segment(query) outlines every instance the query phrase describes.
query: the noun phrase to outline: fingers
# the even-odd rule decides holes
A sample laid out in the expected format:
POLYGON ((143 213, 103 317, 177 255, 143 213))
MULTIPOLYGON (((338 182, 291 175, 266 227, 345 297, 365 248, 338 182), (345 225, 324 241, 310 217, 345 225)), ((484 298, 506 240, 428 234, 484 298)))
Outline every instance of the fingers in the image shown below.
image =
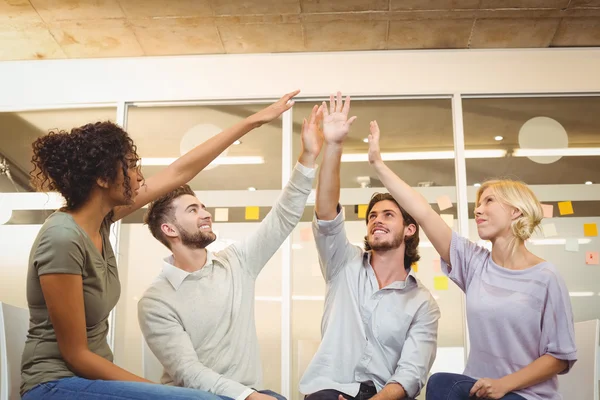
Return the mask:
POLYGON ((343 105, 342 100, 342 96, 340 91, 337 92, 336 110, 337 112, 341 112, 342 110, 343 105))
POLYGON ((346 98, 342 109, 342 113, 347 116, 349 112, 350 106, 350 96, 346 96, 346 98))
POLYGON ((303 120, 301 131, 302 134, 304 134, 306 129, 307 121, 305 117, 303 120))
POLYGON ((322 108, 323 117, 327 117, 329 114, 327 107, 327 105, 325 101, 323 103, 322 101, 321 110, 322 108))
POLYGON ((347 400, 341 395, 339 395, 338 398, 338 400, 347 400))
POLYGON ((286 103, 298 94, 300 93, 300 90, 295 90, 295 91, 285 94, 282 98, 285 102, 286 103))
POLYGON ((470 396, 472 396, 476 395, 476 394, 481 387, 482 385, 482 383, 479 379, 473 386, 469 392, 470 396))
POLYGON ((376 121, 371 121, 370 124, 370 130, 371 134, 374 137, 378 138, 379 136, 380 131, 378 125, 376 121))
POLYGON ((312 125, 316 123, 318 107, 316 104, 311 111, 310 120, 309 124, 312 125))
POLYGON ((347 120, 346 124, 349 128, 352 124, 357 118, 358 117, 355 116, 351 117, 351 118, 347 120))
POLYGON ((335 100, 333 94, 331 94, 330 97, 330 114, 336 113, 334 112, 336 111, 335 100))

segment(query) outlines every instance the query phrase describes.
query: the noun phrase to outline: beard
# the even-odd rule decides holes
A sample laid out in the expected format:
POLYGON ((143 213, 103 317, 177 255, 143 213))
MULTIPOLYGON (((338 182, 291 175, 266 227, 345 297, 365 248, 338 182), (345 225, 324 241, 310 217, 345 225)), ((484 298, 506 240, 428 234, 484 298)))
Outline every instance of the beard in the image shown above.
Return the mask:
POLYGON ((381 241, 375 241, 373 236, 367 238, 368 245, 373 251, 377 251, 382 252, 392 250, 399 248, 402 244, 404 240, 404 235, 401 233, 400 235, 396 236, 391 240, 381 241))
POLYGON ((176 225, 180 233, 180 237, 183 245, 189 248, 200 249, 205 248, 216 240, 216 235, 212 232, 205 232, 199 231, 191 233, 181 227, 176 225))

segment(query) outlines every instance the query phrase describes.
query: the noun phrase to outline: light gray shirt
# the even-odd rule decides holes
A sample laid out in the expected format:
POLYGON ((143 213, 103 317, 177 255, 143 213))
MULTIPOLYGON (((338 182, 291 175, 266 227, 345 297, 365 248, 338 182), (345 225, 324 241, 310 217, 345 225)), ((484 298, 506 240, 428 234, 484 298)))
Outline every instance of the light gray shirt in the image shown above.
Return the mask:
MULTIPOLYGON (((555 266, 548 262, 543 262, 532 267, 520 270, 509 270, 494 263, 490 251, 453 232, 450 253, 451 266, 442 261, 442 269, 466 294, 467 317, 470 337, 470 352, 464 374, 477 379, 484 377, 498 379, 522 369, 546 353, 558 359, 569 361, 567 372, 577 359, 572 308, 567 288, 555 266)), ((528 400, 558 400, 563 398, 558 391, 558 380, 555 375, 551 379, 515 392, 528 400)))
POLYGON ((322 341, 314 357, 300 381, 300 392, 307 394, 326 389, 335 389, 351 396, 358 394, 360 382, 373 382, 378 392, 388 383, 399 383, 404 387, 408 398, 415 398, 423 387, 435 358, 437 343, 438 322, 440 311, 430 292, 422 285, 411 270, 406 281, 397 281, 381 289, 369 260, 371 253, 349 243, 344 227, 343 216, 341 211, 333 221, 313 220, 313 229, 322 272, 327 284, 324 313, 322 321, 322 341))
POLYGON ((174 266, 172 257, 166 258, 163 271, 156 281, 149 287, 138 304, 138 316, 141 330, 150 348, 165 368, 161 383, 204 390, 236 399, 244 399, 255 389, 262 390, 262 370, 254 317, 255 281, 259 273, 297 224, 302 216, 316 171, 297 164, 287 185, 271 211, 260 224, 257 231, 241 242, 233 244, 216 253, 208 252, 206 264, 198 271, 189 273, 174 266))

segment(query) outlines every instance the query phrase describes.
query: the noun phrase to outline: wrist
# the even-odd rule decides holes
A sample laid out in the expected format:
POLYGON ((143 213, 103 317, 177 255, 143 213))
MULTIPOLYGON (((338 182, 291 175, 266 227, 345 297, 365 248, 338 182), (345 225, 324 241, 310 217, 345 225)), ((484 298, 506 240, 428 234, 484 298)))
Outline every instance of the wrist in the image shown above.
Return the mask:
POLYGON ((254 129, 259 127, 263 125, 267 121, 263 121, 260 116, 259 113, 254 113, 256 114, 253 114, 247 118, 246 117, 246 121, 249 125, 251 129, 254 129))
POLYGON ((385 164, 382 159, 376 159, 378 160, 371 161, 371 165, 376 169, 382 168, 385 164))
POLYGON ((317 156, 308 153, 303 151, 300 155, 297 161, 305 167, 310 168, 314 168, 316 164, 316 160, 317 156))
POLYGON ((498 380, 505 393, 508 393, 513 391, 516 390, 516 386, 512 380, 511 381, 510 374, 499 379, 498 380))

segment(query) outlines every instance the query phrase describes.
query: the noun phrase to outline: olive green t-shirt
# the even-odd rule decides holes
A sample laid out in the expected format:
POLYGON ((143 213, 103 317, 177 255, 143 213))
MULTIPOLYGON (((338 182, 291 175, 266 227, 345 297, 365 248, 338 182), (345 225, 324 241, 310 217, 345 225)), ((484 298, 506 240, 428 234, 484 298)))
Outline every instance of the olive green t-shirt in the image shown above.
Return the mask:
POLYGON ((109 312, 115 307, 120 295, 120 285, 115 256, 109 240, 110 219, 106 218, 101 226, 103 249, 101 254, 83 229, 79 227, 70 214, 58 211, 47 218, 35 240, 30 254, 27 278, 27 298, 30 315, 30 325, 22 358, 21 379, 21 395, 41 383, 76 376, 66 364, 61 355, 40 284, 40 276, 47 274, 74 274, 83 276, 83 296, 88 346, 90 351, 112 362, 113 356, 107 341, 109 312))

